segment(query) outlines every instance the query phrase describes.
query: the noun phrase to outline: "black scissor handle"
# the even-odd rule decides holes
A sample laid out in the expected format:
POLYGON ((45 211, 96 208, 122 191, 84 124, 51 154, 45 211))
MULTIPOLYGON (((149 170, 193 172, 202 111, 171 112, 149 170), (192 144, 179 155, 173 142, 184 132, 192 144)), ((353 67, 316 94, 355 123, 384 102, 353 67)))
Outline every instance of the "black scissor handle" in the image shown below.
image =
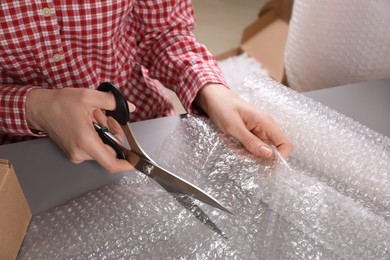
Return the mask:
MULTIPOLYGON (((111 111, 106 111, 106 115, 114 118, 119 124, 124 125, 129 121, 130 115, 129 109, 127 101, 125 97, 122 93, 116 86, 109 82, 105 82, 100 84, 98 88, 99 91, 107 92, 111 92, 114 96, 116 102, 116 106, 115 110, 111 111)), ((94 127, 102 141, 114 149, 117 155, 117 159, 127 159, 121 145, 112 133, 107 128, 94 123, 94 127)))
POLYGON ((113 134, 105 127, 103 127, 95 123, 94 122, 94 126, 96 131, 103 142, 113 148, 116 153, 116 157, 119 159, 126 159, 126 154, 119 142, 113 134))
POLYGON ((114 96, 116 102, 116 106, 115 110, 111 111, 106 111, 106 115, 113 117, 119 124, 124 125, 129 121, 130 116, 129 109, 127 101, 125 97, 119 89, 113 84, 109 82, 104 82, 99 85, 98 90, 100 91, 107 92, 111 92, 114 96))

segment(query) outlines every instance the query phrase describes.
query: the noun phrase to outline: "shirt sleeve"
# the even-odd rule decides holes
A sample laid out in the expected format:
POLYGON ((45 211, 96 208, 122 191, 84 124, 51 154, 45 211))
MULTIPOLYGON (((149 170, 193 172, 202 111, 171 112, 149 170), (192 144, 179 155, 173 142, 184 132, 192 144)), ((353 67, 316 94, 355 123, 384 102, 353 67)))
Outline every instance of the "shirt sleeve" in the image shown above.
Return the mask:
POLYGON ((208 83, 217 83, 226 85, 225 81, 215 59, 205 46, 197 41, 193 33, 195 22, 194 12, 192 4, 190 0, 148 0, 146 1, 136 1, 133 11, 133 15, 139 36, 139 41, 137 57, 139 63, 147 68, 150 76, 158 80, 165 86, 169 88, 175 92, 185 108, 190 112, 192 107, 192 103, 201 87, 208 83))
POLYGON ((37 88, 33 86, 15 85, 0 85, 0 133, 4 133, 9 135, 20 136, 43 136, 46 134, 40 133, 36 133, 31 130, 28 125, 26 117, 26 110, 25 112, 27 94, 33 89, 37 88))

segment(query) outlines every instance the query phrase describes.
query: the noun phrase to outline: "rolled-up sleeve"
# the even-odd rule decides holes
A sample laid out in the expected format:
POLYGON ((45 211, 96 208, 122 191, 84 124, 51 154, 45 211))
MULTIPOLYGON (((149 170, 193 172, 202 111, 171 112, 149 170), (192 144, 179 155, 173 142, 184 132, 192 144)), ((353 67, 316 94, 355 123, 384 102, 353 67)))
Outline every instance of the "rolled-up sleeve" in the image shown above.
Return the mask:
POLYGON ((137 1, 133 11, 133 17, 139 37, 138 42, 138 62, 143 66, 147 68, 150 76, 158 80, 165 86, 169 88, 175 92, 187 111, 191 111, 192 103, 200 89, 207 83, 217 83, 227 85, 214 58, 204 45, 198 42, 193 33, 195 22, 194 10, 190 0, 149 0, 147 1, 137 1))
POLYGON ((12 85, 0 85, 0 134, 4 134, 18 136, 44 136, 44 134, 38 133, 31 131, 28 125, 26 115, 26 101, 29 91, 37 87, 32 86, 12 85))

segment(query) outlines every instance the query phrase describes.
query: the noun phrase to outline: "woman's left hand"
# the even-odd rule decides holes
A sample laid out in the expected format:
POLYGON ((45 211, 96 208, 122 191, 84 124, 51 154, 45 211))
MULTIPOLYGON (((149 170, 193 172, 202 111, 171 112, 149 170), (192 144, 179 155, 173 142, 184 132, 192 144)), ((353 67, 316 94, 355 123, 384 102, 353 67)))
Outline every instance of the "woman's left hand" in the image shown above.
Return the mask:
POLYGON ((214 123, 224 132, 229 134, 238 139, 248 151, 255 155, 265 158, 269 158, 273 156, 273 152, 270 145, 276 146, 282 156, 286 157, 293 151, 293 146, 290 140, 274 121, 271 116, 261 111, 255 107, 249 104, 234 94, 231 90, 220 84, 206 84, 199 92, 195 100, 195 104, 203 109, 214 123))

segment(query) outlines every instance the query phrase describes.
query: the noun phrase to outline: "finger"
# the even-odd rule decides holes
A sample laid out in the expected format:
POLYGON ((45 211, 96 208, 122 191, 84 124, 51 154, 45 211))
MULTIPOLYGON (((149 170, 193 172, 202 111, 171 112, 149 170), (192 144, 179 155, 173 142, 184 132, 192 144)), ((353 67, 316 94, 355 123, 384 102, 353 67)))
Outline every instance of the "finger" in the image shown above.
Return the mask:
POLYGON ((264 142, 257 136, 247 129, 247 127, 242 123, 240 124, 234 128, 234 132, 230 133, 233 136, 238 139, 245 148, 250 152, 255 155, 259 156, 263 158, 268 158, 272 157, 273 153, 273 151, 269 145, 268 145, 264 142))
POLYGON ((251 131, 255 134, 255 135, 261 137, 265 136, 264 139, 267 140, 271 144, 277 147, 278 151, 280 152, 283 157, 287 158, 291 153, 293 149, 293 145, 292 143, 285 133, 279 128, 277 124, 272 121, 267 121, 266 126, 262 127, 264 129, 259 129, 259 127, 257 127, 251 131), (267 130, 262 130, 265 129, 267 130))
POLYGON ((114 118, 110 117, 108 117, 107 120, 107 124, 109 129, 111 133, 115 135, 115 137, 117 137, 119 141, 123 144, 125 143, 125 139, 126 137, 121 126, 114 118))
POLYGON ((88 146, 86 153, 93 159, 95 160, 103 167, 109 172, 112 173, 124 171, 131 171, 135 169, 129 162, 125 160, 117 159, 115 151, 110 147, 103 143, 103 142, 100 138, 97 133, 93 133, 89 139, 90 140, 88 146))
MULTIPOLYGON (((102 110, 98 109, 97 109, 93 112, 94 118, 94 120, 101 126, 107 127, 111 133, 115 136, 122 145, 126 143, 125 142, 126 137, 121 126, 120 125, 114 118, 110 117, 106 117, 102 110)), ((111 147, 107 145, 107 148, 115 154, 115 150, 111 147)))
POLYGON ((111 148, 106 147, 106 145, 100 140, 99 139, 100 142, 97 141, 94 145, 91 146, 90 156, 109 172, 112 173, 120 172, 125 171, 130 171, 134 170, 134 167, 126 160, 124 160, 116 158, 116 153, 111 150, 111 148))
MULTIPOLYGON (((64 146, 61 142, 58 143, 60 146, 68 156, 68 157, 71 161, 72 162, 77 164, 87 160, 94 160, 94 159, 90 154, 92 153, 88 150, 93 149, 90 144, 95 142, 88 141, 83 138, 78 141, 79 142, 74 142, 73 144, 67 145, 64 146)), ((116 153, 114 149, 108 145, 104 144, 105 148, 110 152, 112 156, 116 157, 116 153)))
MULTIPOLYGON (((119 124, 111 117, 107 118, 103 111, 99 109, 95 109, 93 112, 94 121, 98 123, 99 125, 103 127, 107 127, 111 133, 115 135, 118 138, 118 137, 112 130, 113 127, 110 128, 110 124, 112 126, 114 123, 119 124)), ((115 156, 116 156, 116 153, 114 149, 110 146, 106 144, 105 143, 106 148, 115 156)), ((123 143, 123 139, 118 139, 122 143, 123 143)))
POLYGON ((93 112, 93 116, 94 120, 92 121, 94 121, 100 125, 103 126, 107 127, 108 126, 107 117, 104 112, 100 109, 95 109, 93 112))
POLYGON ((88 98, 88 101, 91 106, 94 107, 104 110, 111 110, 109 111, 115 110, 116 106, 116 101, 114 95, 110 92, 105 92, 93 90, 90 90, 88 98))
MULTIPOLYGON (((116 102, 114 95, 110 92, 92 91, 92 94, 89 101, 90 101, 91 105, 97 108, 98 108, 111 111, 115 110, 117 105, 116 102)), ((129 112, 134 112, 136 108, 135 105, 130 102, 128 102, 129 112)))
POLYGON ((133 103, 127 102, 129 107, 129 112, 131 113, 135 111, 136 109, 136 107, 133 103))
MULTIPOLYGON (((273 142, 278 143, 274 145, 276 146, 278 150, 284 158, 286 158, 292 153, 293 149, 293 145, 289 139, 284 135, 283 139, 279 138, 277 140, 280 140, 280 142, 277 142, 276 140, 273 142)), ((273 137, 270 138, 273 139, 273 137)))
POLYGON ((286 158, 292 153, 293 149, 293 145, 290 143, 284 143, 278 146, 277 147, 278 150, 284 158, 286 158))

